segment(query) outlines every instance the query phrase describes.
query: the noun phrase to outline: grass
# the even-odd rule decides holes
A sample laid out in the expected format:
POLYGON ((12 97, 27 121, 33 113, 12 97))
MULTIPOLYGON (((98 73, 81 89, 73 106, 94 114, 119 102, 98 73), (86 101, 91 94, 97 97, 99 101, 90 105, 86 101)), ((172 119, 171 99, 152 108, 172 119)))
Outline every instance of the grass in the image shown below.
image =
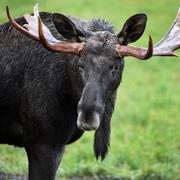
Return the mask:
MULTIPOLYGON (((108 156, 103 163, 95 160, 93 153, 93 133, 87 133, 78 141, 71 145, 67 146, 66 152, 61 165, 58 171, 58 175, 64 180, 72 176, 89 176, 97 178, 101 176, 121 177, 125 179, 150 180, 176 180, 180 179, 180 88, 180 58, 156 58, 146 62, 136 61, 132 58, 127 58, 126 65, 121 86, 118 91, 118 96, 115 109, 112 120, 111 147, 108 156)), ((141 0, 114 0, 108 1, 98 0, 60 0, 50 0, 52 1, 42 0, 37 1, 31 0, 18 0, 14 1, 10 0, 1 0, 0 5, 0 22, 5 22, 7 19, 4 10, 5 5, 9 5, 13 15, 16 17, 28 12, 32 12, 33 5, 38 2, 41 10, 45 11, 58 12, 79 16, 84 19, 99 18, 105 18, 114 24, 118 33, 126 18, 134 14, 140 12, 145 12, 149 18, 145 34, 135 45, 146 46, 148 34, 151 34, 155 43, 160 39, 170 26, 173 21, 179 6, 179 0, 153 0, 149 1, 141 0)), ((27 159, 24 150, 6 145, 0 145, 0 171, 11 173, 22 174, 27 173, 27 159)))

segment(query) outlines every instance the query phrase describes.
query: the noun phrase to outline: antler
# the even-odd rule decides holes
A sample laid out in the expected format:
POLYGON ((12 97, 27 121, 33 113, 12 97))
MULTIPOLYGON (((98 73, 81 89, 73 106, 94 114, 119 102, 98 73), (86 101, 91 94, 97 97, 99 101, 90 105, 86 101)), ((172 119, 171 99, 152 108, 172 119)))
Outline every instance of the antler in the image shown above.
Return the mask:
POLYGON ((149 36, 149 38, 148 49, 141 48, 137 47, 128 46, 118 45, 116 46, 116 50, 119 56, 131 56, 141 60, 145 60, 151 57, 153 53, 153 44, 151 36, 149 36))
POLYGON ((128 46, 118 45, 116 46, 116 50, 120 57, 121 56, 132 56, 137 58, 141 60, 146 60, 153 56, 178 56, 174 53, 173 53, 176 49, 180 48, 180 7, 176 18, 173 24, 167 34, 153 47, 151 36, 149 36, 149 43, 148 48, 141 48, 128 46))
POLYGON ((23 26, 19 25, 11 16, 9 12, 9 8, 7 6, 6 10, 8 18, 10 22, 14 27, 25 35, 30 37, 36 40, 41 42, 46 48, 52 51, 67 53, 70 53, 79 54, 82 49, 83 49, 85 45, 84 42, 80 43, 74 43, 62 41, 57 40, 51 33, 47 27, 43 24, 41 19, 39 15, 38 6, 39 5, 35 5, 34 8, 34 16, 32 16, 28 14, 24 15, 24 17, 26 20, 28 24, 24 24, 23 26))

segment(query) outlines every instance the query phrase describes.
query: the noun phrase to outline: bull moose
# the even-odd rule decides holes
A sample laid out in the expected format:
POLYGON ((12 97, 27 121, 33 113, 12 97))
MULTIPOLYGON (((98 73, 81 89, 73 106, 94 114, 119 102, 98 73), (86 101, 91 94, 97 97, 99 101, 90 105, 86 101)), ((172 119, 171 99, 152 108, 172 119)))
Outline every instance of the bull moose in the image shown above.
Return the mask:
POLYGON ((180 47, 180 10, 176 19, 171 28, 161 41, 154 46, 151 37, 149 37, 148 48, 143 48, 128 46, 128 44, 134 42, 140 38, 144 31, 146 25, 147 17, 145 14, 137 14, 129 18, 125 23, 121 31, 117 34, 115 33, 112 25, 105 21, 100 19, 88 21, 82 20, 73 16, 66 16, 61 14, 44 12, 39 13, 37 4, 34 8, 34 15, 27 14, 15 20, 11 16, 7 6, 7 14, 9 22, 0 25, 0 131, 0 143, 13 145, 25 148, 27 154, 29 165, 29 180, 51 180, 55 179, 55 175, 64 151, 66 145, 72 143, 81 137, 84 131, 95 130, 94 147, 95 157, 103 160, 108 152, 110 132, 110 122, 115 102, 117 89, 121 81, 124 64, 124 57, 131 56, 143 61, 155 56, 175 56, 174 51, 180 47))

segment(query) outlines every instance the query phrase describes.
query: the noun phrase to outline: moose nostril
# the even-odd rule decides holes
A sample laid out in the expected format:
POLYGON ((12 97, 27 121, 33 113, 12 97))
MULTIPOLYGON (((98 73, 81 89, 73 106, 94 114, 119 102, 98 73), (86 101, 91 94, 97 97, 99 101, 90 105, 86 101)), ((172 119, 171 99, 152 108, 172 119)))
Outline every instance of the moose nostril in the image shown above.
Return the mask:
POLYGON ((90 121, 91 121, 92 116, 92 112, 88 111, 85 111, 84 113, 84 117, 85 121, 89 122, 90 121))
POLYGON ((88 123, 92 121, 93 117, 93 113, 95 113, 88 110, 84 111, 83 109, 81 112, 81 109, 79 114, 81 115, 81 119, 82 118, 84 123, 88 123))

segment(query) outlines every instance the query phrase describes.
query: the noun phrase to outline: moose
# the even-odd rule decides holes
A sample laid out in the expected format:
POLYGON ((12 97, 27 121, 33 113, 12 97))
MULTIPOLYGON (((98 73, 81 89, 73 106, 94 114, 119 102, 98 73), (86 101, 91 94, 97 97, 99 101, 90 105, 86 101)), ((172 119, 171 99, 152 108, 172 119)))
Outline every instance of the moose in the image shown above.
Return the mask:
POLYGON ((66 145, 72 143, 81 137, 85 131, 95 130, 94 145, 95 158, 103 160, 108 152, 110 135, 110 123, 115 103, 117 89, 121 81, 124 64, 124 57, 131 56, 142 61, 146 60, 154 56, 175 56, 174 51, 180 47, 180 10, 176 19, 169 31, 160 42, 153 46, 152 38, 149 37, 148 47, 144 49, 127 45, 136 41, 142 36, 146 25, 147 17, 145 14, 137 14, 129 18, 125 23, 121 31, 116 34, 112 25, 104 20, 98 19, 96 20, 86 21, 74 16, 67 16, 57 13, 39 12, 38 5, 35 5, 33 15, 27 14, 15 20, 11 15, 8 6, 6 10, 9 21, 0 26, 0 118, 0 144, 6 144, 13 145, 24 148, 27 154, 29 166, 29 180, 54 180, 59 165, 66 145))

